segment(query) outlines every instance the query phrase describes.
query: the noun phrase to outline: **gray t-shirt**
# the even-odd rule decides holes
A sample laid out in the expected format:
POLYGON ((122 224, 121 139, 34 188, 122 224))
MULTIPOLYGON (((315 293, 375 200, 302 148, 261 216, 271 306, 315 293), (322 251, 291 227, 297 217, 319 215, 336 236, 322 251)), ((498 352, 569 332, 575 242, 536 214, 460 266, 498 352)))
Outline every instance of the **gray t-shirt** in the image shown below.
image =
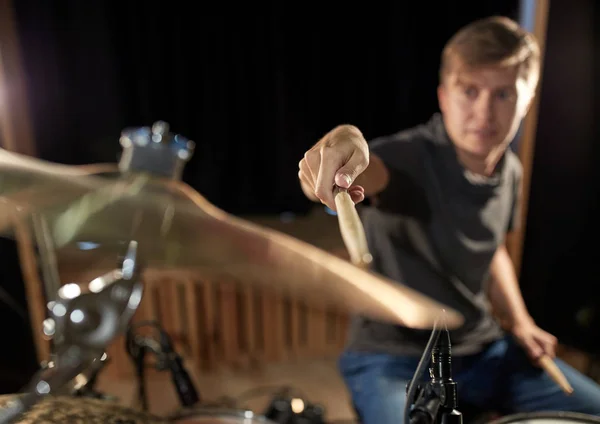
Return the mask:
MULTIPOLYGON (((376 139, 370 143, 371 151, 382 159, 390 171, 390 181, 385 190, 378 195, 370 206, 362 205, 359 209, 373 259, 373 271, 415 289, 440 302, 461 312, 465 317, 465 323, 461 328, 450 331, 454 355, 464 355, 478 352, 487 344, 503 336, 502 330, 490 313, 486 292, 490 262, 498 246, 504 242, 506 233, 518 222, 518 197, 522 168, 517 157, 509 148, 501 160, 494 175, 489 178, 478 178, 469 174, 461 165, 445 130, 442 117, 436 113, 427 123, 393 135, 376 139)), ((350 350, 412 355, 421 355, 431 334, 431 330, 416 330, 374 320, 361 316, 352 319, 347 347, 350 350)))

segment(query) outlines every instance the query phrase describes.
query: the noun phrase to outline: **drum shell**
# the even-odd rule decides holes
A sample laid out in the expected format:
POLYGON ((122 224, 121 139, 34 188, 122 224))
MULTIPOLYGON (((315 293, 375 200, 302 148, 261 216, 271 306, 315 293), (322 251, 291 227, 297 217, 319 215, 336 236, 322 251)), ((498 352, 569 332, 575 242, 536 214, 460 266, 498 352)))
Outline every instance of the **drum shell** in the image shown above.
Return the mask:
POLYGON ((184 411, 172 417, 172 424, 276 424, 262 415, 258 415, 249 410, 221 409, 199 409, 184 411))
POLYGON ((568 412, 537 412, 535 413, 522 413, 505 416, 490 423, 491 424, 548 424, 552 423, 577 424, 600 424, 600 417, 593 416, 585 414, 568 412))

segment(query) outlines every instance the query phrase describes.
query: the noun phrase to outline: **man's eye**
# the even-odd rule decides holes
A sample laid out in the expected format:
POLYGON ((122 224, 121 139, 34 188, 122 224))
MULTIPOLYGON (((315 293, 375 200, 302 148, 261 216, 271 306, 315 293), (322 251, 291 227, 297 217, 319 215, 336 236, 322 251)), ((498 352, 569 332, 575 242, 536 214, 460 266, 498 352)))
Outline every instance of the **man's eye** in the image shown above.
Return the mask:
POLYGON ((477 95, 477 90, 473 87, 468 87, 464 89, 464 93, 467 97, 472 98, 476 97, 477 95))
POLYGON ((512 99, 513 96, 511 91, 509 90, 501 90, 497 92, 497 97, 502 100, 508 100, 512 99))

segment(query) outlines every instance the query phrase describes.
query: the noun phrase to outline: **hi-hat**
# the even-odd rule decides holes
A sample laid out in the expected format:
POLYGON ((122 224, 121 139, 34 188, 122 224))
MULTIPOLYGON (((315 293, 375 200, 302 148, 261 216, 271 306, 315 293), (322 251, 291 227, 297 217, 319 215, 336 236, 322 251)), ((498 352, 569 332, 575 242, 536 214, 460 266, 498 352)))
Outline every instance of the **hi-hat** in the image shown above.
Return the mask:
POLYGON ((217 208, 195 190, 180 181, 155 179, 143 174, 100 176, 93 167, 76 167, 53 164, 0 150, 0 233, 10 236, 16 218, 27 223, 32 215, 43 216, 60 260, 71 266, 87 267, 90 272, 102 272, 115 267, 118 256, 124 253, 130 239, 138 242, 139 257, 146 268, 180 272, 184 271, 199 272, 208 277, 231 276, 249 284, 262 284, 291 296, 317 302, 352 313, 356 313, 417 329, 430 329, 443 309, 449 329, 462 325, 463 317, 452 309, 401 284, 355 266, 344 260, 302 241, 233 216, 217 208))

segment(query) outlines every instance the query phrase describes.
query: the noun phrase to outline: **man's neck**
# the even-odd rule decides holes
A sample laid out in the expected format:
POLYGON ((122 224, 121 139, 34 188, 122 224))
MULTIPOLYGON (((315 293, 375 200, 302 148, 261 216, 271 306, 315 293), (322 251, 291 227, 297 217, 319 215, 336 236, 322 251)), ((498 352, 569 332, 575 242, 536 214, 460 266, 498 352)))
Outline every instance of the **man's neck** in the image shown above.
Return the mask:
POLYGON ((486 177, 490 177, 494 175, 497 166, 503 155, 506 150, 504 146, 497 146, 499 147, 492 151, 486 156, 476 156, 455 147, 458 159, 462 166, 467 170, 477 175, 486 177))

